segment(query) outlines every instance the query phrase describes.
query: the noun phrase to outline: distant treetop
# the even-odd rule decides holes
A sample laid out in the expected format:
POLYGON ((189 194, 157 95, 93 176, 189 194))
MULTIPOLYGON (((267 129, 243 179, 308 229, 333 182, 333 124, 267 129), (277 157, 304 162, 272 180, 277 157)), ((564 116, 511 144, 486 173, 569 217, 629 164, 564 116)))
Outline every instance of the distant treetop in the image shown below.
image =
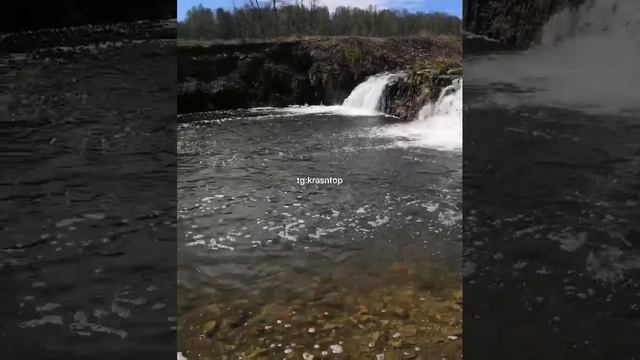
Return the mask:
POLYGON ((332 14, 327 7, 318 5, 318 0, 298 0, 292 5, 285 4, 280 0, 271 0, 267 3, 261 3, 256 0, 250 0, 244 7, 227 10, 219 8, 214 11, 201 5, 192 8, 188 11, 185 19, 178 24, 178 38, 199 40, 272 38, 298 36, 367 36, 372 37, 411 36, 431 34, 436 35, 460 35, 461 21, 458 17, 443 13, 412 13, 405 10, 379 10, 371 5, 367 8, 338 7, 332 14))

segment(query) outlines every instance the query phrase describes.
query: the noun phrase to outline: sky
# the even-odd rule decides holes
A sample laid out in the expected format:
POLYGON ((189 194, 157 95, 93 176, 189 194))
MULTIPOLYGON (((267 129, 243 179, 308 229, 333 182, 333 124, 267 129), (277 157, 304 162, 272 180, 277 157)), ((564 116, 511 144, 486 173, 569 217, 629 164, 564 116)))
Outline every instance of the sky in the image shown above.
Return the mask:
MULTIPOLYGON (((462 11, 462 0, 320 0, 320 4, 327 6, 332 10, 339 6, 366 7, 370 5, 376 5, 378 9, 406 9, 413 12, 419 11, 428 12, 435 11, 444 12, 461 17, 462 11)), ((246 0, 178 0, 178 20, 182 20, 186 17, 186 12, 191 8, 200 4, 209 8, 232 8, 235 1, 235 5, 240 7, 249 1, 246 0)))

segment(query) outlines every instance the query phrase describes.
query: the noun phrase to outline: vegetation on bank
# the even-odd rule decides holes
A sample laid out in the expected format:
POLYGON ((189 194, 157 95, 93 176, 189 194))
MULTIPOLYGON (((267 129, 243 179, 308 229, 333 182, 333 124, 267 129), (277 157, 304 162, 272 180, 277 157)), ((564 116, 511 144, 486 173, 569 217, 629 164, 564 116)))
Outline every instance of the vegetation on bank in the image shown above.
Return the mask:
POLYGON ((462 76, 461 58, 453 56, 451 57, 438 57, 432 60, 421 59, 407 69, 404 75, 400 80, 390 84, 385 94, 385 112, 394 116, 402 120, 409 121, 415 119, 419 112, 426 104, 435 102, 439 97, 442 89, 452 84, 454 80, 462 76))
MULTIPOLYGON (((313 104, 340 104, 356 86, 369 76, 385 71, 418 70, 440 67, 446 70, 459 67, 462 60, 461 39, 451 36, 431 37, 378 38, 358 37, 319 37, 287 41, 269 41, 245 43, 219 43, 183 45, 178 46, 178 113, 185 113, 262 106, 279 106, 313 104)), ((399 88, 394 97, 397 108, 409 95, 423 93, 416 88, 423 85, 423 81, 417 81, 415 86, 399 88)), ((388 112, 409 120, 420 107, 416 105, 403 112, 388 112)), ((437 82, 436 87, 446 86, 449 84, 437 82)))
POLYGON ((351 7, 339 7, 332 13, 326 6, 319 6, 318 0, 298 0, 294 5, 287 5, 278 0, 263 4, 256 0, 249 0, 248 5, 230 10, 219 8, 214 10, 200 5, 189 10, 186 19, 178 23, 178 37, 184 39, 212 40, 217 39, 235 39, 276 38, 296 36, 360 36, 375 37, 433 35, 460 35, 461 21, 458 17, 439 12, 427 13, 422 12, 412 13, 405 10, 380 10, 372 6, 363 9, 351 7))

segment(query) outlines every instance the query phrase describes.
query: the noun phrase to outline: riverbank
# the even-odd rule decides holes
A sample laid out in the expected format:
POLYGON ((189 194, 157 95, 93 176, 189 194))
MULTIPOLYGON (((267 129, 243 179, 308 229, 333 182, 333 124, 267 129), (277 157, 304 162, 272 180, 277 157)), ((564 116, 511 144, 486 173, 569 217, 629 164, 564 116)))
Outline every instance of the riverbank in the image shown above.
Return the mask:
MULTIPOLYGON (((461 39, 453 37, 374 38, 355 37, 320 37, 312 38, 240 43, 226 42, 211 43, 191 42, 179 42, 178 51, 179 73, 178 112, 183 113, 265 106, 312 105, 328 105, 341 104, 354 88, 369 76, 386 71, 403 71, 412 76, 400 77, 410 81, 409 85, 398 87, 402 92, 395 91, 397 97, 420 95, 424 98, 437 98, 440 88, 449 85, 459 71, 447 74, 451 69, 460 69, 462 56, 461 39)), ((414 117, 421 106, 411 104, 408 109, 398 105, 391 107, 393 115, 403 118, 414 117)))

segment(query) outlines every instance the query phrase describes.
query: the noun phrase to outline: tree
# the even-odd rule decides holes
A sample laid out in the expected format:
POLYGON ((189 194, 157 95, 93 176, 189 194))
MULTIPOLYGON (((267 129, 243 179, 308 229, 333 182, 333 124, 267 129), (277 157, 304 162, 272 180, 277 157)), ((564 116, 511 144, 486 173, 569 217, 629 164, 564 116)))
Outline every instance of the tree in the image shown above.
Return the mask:
POLYGON ((454 16, 436 12, 430 13, 389 10, 379 10, 372 5, 364 9, 340 6, 332 14, 327 7, 319 6, 319 0, 296 0, 290 5, 281 0, 268 0, 262 3, 258 0, 248 0, 242 8, 225 9, 219 8, 214 12, 200 5, 189 10, 186 19, 178 24, 178 33, 180 38, 201 39, 264 38, 271 37, 316 35, 385 37, 390 36, 415 36, 423 34, 442 34, 459 35, 461 30, 461 20, 454 16))
POLYGON ((186 17, 185 27, 192 38, 201 39, 211 37, 211 35, 215 33, 216 26, 214 17, 211 9, 205 8, 201 5, 188 10, 186 17))

